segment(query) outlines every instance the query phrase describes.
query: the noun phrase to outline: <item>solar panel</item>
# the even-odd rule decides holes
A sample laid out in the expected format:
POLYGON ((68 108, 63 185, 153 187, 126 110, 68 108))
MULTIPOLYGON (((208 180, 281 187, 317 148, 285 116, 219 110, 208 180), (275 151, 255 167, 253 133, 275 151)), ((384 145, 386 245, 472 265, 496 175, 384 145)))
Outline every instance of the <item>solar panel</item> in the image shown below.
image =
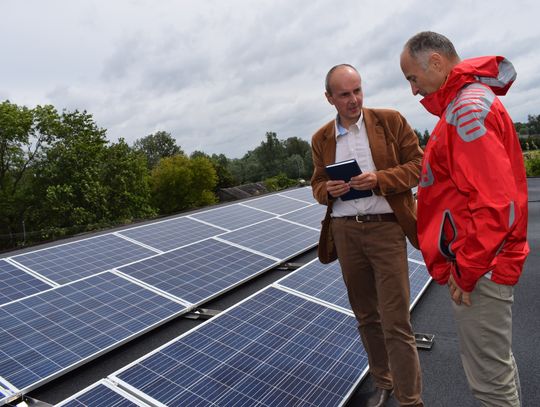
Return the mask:
POLYGON ((9 263, 5 259, 0 259, 0 305, 43 291, 52 287, 52 286, 35 277, 21 269, 9 263))
POLYGON ((359 379, 367 370, 367 357, 360 343, 354 317, 274 288, 270 287, 227 311, 113 375, 109 378, 130 391, 139 391, 166 405, 189 406, 209 405, 224 406, 267 406, 272 405, 337 406, 343 403, 358 383, 359 379))
POLYGON ((409 259, 411 259, 424 263, 424 260, 421 251, 418 250, 411 245, 409 241, 407 241, 407 255, 409 259))
POLYGON ((214 239, 211 239, 197 243, 119 268, 119 271, 188 302, 194 304, 207 300, 228 289, 276 265, 276 261, 248 251, 214 239))
POLYGON ((196 242, 216 235, 225 231, 223 229, 211 226, 186 217, 180 217, 150 224, 143 226, 123 230, 117 233, 162 251, 166 251, 196 242))
POLYGON ((278 219, 271 219, 266 221, 227 233, 219 236, 219 239, 225 240, 262 253, 284 260, 294 256, 314 246, 318 243, 319 235, 318 231, 278 219))
POLYGON ((319 230, 321 229, 321 223, 325 216, 326 210, 326 206, 317 204, 302 208, 284 215, 281 215, 280 218, 288 220, 297 223, 301 225, 310 227, 315 228, 319 230))
POLYGON ((317 203, 315 199, 314 200, 313 192, 311 187, 301 187, 303 188, 299 188, 285 191, 279 193, 279 195, 287 196, 288 197, 297 199, 310 203, 317 203))
POLYGON ((282 279, 278 281, 277 285, 289 288, 301 293, 349 311, 351 311, 346 289, 343 279, 339 262, 335 261, 329 264, 322 264, 317 258, 282 279))
POLYGON ((153 292, 110 272, 106 272, 74 283, 58 287, 44 292, 0 307, 0 376, 20 390, 28 390, 37 386, 124 342, 173 317, 186 309, 182 305, 153 292))
MULTIPOLYGON (((288 288, 321 301, 334 305, 347 310, 351 311, 346 289, 342 276, 341 269, 338 261, 333 262, 325 265, 315 259, 291 274, 278 281, 276 285, 288 288)), ((415 261, 408 260, 410 288, 410 299, 411 309, 417 302, 431 280, 430 276, 425 266, 415 261)))
POLYGON ((284 214, 309 205, 305 202, 279 195, 270 195, 264 197, 251 200, 243 202, 242 205, 249 207, 266 211, 273 214, 279 215, 284 214))
POLYGON ((425 265, 409 260, 409 274, 410 288, 411 304, 411 308, 416 304, 427 287, 431 281, 431 278, 425 265))
POLYGON ((233 230, 275 217, 275 215, 238 204, 234 204, 190 215, 191 218, 193 218, 204 221, 228 230, 233 230))
POLYGON ((55 405, 55 407, 85 407, 89 406, 118 407, 147 407, 148 405, 139 400, 127 393, 123 391, 107 380, 101 380, 69 398, 55 405))
POLYGON ((153 255, 155 252, 112 234, 108 234, 51 247, 15 256, 10 258, 20 264, 58 284, 63 284, 87 277, 112 268, 153 255))

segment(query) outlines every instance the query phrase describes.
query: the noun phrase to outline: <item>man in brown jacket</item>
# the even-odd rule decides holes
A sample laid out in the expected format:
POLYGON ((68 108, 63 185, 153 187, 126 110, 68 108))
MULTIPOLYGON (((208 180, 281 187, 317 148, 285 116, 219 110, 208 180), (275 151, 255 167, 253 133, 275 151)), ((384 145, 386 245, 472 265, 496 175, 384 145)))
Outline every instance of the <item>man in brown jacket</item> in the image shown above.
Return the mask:
POLYGON ((421 373, 409 311, 410 293, 405 235, 417 248, 415 203, 411 190, 418 182, 422 155, 417 136, 401 115, 394 110, 362 108, 363 98, 360 75, 354 67, 345 64, 332 67, 326 78, 326 98, 337 110, 337 117, 317 131, 312 138, 312 151, 314 170, 311 182, 315 199, 328 207, 320 242, 319 257, 322 262, 332 261, 332 252, 337 253, 351 306, 359 324, 360 335, 369 360, 370 372, 377 388, 368 401, 368 406, 384 406, 392 393, 402 406, 423 406, 421 395, 421 373), (326 165, 355 158, 363 172, 347 181, 330 180, 325 169, 326 165), (351 189, 373 191, 372 196, 351 200, 341 200, 341 197, 351 189))

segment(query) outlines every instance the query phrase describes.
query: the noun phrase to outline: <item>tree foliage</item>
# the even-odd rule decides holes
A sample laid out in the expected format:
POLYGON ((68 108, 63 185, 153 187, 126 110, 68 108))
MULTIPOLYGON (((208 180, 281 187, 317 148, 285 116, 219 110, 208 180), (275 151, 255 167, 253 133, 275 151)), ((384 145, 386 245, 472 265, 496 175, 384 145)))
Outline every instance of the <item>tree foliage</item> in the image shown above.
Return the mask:
POLYGON ((154 206, 158 209, 160 214, 171 214, 186 209, 198 207, 211 204, 216 202, 216 198, 213 192, 217 181, 217 176, 214 168, 211 162, 208 158, 200 156, 191 159, 183 155, 177 155, 161 159, 157 165, 152 171, 151 176, 152 201, 154 206))
POLYGON ((106 131, 98 127, 89 113, 76 111, 59 113, 53 106, 20 107, 5 100, 0 107, 0 247, 9 247, 25 237, 23 231, 33 240, 56 237, 63 234, 92 229, 100 225, 106 225, 152 216, 155 212, 150 206, 150 193, 145 159, 135 152, 122 140, 110 146, 105 136, 106 131))
POLYGON ((176 144, 176 140, 172 137, 170 133, 163 131, 159 131, 142 138, 135 141, 133 147, 136 151, 140 152, 146 156, 149 168, 151 169, 156 166, 160 159, 184 153, 180 147, 176 144))
MULTIPOLYGON (((168 214, 215 203, 219 189, 247 183, 263 181, 269 190, 278 190, 298 183, 298 179, 310 179, 313 169, 310 143, 295 136, 281 141, 275 132, 267 132, 260 145, 240 158, 230 160, 223 154, 208 155, 202 151, 195 151, 188 158, 169 132, 160 131, 137 140, 131 148, 122 138, 113 144, 106 139, 106 130, 98 126, 91 115, 85 111, 57 111, 55 107, 48 105, 30 108, 5 101, 0 104, 0 249, 12 247, 23 239, 36 241, 150 217, 160 214, 168 214)), ((527 159, 528 175, 540 175, 539 159, 536 151, 540 146, 540 115, 528 115, 528 123, 514 123, 527 159)), ((429 138, 428 129, 423 134, 415 130, 421 145, 425 146, 429 138)))
POLYGON ((256 182, 282 174, 291 179, 310 178, 313 170, 313 165, 311 155, 311 147, 309 143, 297 137, 292 137, 285 140, 279 140, 275 132, 267 132, 266 137, 257 148, 247 153, 240 159, 236 159, 229 162, 230 171, 237 184, 242 184, 248 182, 256 182))

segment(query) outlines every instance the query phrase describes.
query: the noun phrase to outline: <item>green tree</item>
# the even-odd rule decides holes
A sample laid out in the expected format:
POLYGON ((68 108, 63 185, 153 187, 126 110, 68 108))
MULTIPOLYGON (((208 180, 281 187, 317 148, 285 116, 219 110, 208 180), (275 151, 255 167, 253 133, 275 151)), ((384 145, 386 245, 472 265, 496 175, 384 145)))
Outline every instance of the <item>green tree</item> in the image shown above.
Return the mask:
POLYGON ((426 129, 423 134, 422 141, 421 145, 424 147, 426 146, 429 140, 430 136, 430 132, 426 129))
POLYGON ((539 135, 540 133, 540 115, 528 115, 528 121, 527 125, 528 131, 530 135, 539 135))
POLYGON ((64 228, 73 226, 94 225, 111 220, 108 212, 107 189, 103 182, 102 171, 107 142, 104 129, 98 128, 91 115, 84 111, 64 112, 49 121, 48 125, 57 137, 48 146, 44 147, 45 156, 37 168, 35 187, 34 218, 33 226, 64 228))
POLYGON ((214 154, 211 156, 201 151, 195 150, 190 156, 191 159, 202 157, 208 159, 212 164, 216 172, 218 178, 217 182, 214 193, 215 191, 217 193, 219 189, 224 188, 230 187, 235 185, 235 180, 229 168, 230 160, 223 154, 214 154))
POLYGON ((299 179, 303 177, 306 172, 304 166, 304 162, 303 157, 298 154, 293 154, 285 159, 284 168, 284 172, 287 177, 293 179, 299 179))
POLYGON ((422 141, 422 135, 420 131, 416 129, 413 129, 413 130, 418 138, 420 145, 422 141))
POLYGON ((155 211, 150 204, 150 188, 149 184, 150 176, 145 159, 131 148, 128 145, 122 138, 117 143, 113 144, 106 149, 103 170, 101 175, 103 184, 107 186, 107 197, 109 217, 115 221, 130 221, 134 219, 141 219, 151 217, 155 215, 155 211))
POLYGON ((135 141, 133 147, 137 151, 142 153, 146 156, 148 163, 148 167, 151 169, 156 166, 160 159, 184 153, 180 147, 176 144, 176 140, 172 137, 170 133, 163 131, 159 131, 142 138, 135 141))
POLYGON ((254 158, 258 161, 258 165, 263 169, 262 177, 256 180, 257 182, 263 178, 268 178, 276 175, 282 172, 283 164, 283 160, 286 155, 285 148, 282 142, 277 137, 276 132, 266 132, 266 140, 262 142, 260 146, 253 151, 254 158))
POLYGON ((182 210, 211 204, 216 202, 216 198, 213 191, 217 182, 217 176, 214 167, 208 158, 199 156, 191 159, 183 155, 177 155, 161 159, 157 165, 152 171, 151 178, 152 202, 161 214, 169 214, 182 210))
POLYGON ((25 218, 34 198, 33 185, 35 172, 34 167, 43 156, 43 146, 54 141, 52 129, 56 118, 56 112, 52 106, 37 107, 32 109, 14 104, 6 100, 0 104, 0 248, 12 247, 16 242, 15 236, 22 233, 25 218))
POLYGON ((222 188, 227 188, 235 185, 235 180, 230 170, 230 160, 223 154, 213 154, 210 158, 213 165, 216 171, 218 177, 218 181, 216 187, 216 191, 222 188))

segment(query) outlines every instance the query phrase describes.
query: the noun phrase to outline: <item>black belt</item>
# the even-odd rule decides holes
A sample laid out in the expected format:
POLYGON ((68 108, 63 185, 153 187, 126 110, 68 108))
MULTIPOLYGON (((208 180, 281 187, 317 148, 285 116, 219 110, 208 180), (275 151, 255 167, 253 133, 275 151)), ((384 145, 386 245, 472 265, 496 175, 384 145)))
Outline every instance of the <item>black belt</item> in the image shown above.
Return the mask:
POLYGON ((346 216, 336 218, 338 219, 349 219, 354 220, 359 223, 368 222, 397 222, 397 219, 394 213, 384 213, 382 214, 372 214, 362 215, 346 216))

